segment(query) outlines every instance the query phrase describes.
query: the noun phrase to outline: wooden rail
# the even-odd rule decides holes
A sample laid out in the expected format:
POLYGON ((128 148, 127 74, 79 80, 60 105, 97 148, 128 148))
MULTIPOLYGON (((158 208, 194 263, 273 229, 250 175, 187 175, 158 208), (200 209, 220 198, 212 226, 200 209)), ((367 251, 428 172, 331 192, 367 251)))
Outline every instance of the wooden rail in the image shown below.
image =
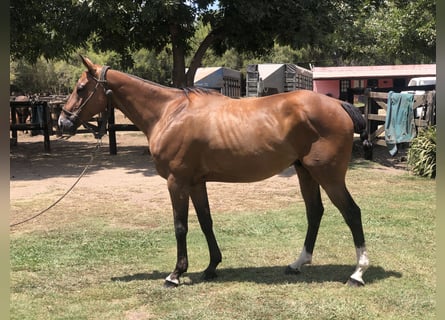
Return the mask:
MULTIPOLYGON (((44 152, 51 153, 50 142, 50 135, 60 135, 57 124, 57 120, 60 114, 63 104, 67 101, 58 99, 60 100, 38 99, 40 100, 22 101, 10 101, 10 119, 11 143, 13 146, 18 144, 18 138, 17 131, 19 130, 42 131, 44 138, 44 152), (27 108, 36 109, 33 114, 37 114, 39 107, 43 121, 37 122, 33 118, 31 123, 17 123, 17 108, 27 108)), ((109 141, 109 152, 112 156, 117 154, 117 150, 116 131, 140 131, 134 124, 115 124, 115 111, 113 107, 110 111, 109 116, 107 130, 109 141)), ((77 132, 78 134, 82 134, 86 133, 91 134, 89 130, 79 128, 77 132)), ((99 123, 103 120, 99 117, 95 117, 89 121, 99 123)))
POLYGON ((49 107, 47 101, 10 101, 10 115, 11 123, 10 121, 11 141, 12 145, 17 145, 18 141, 17 132, 19 130, 39 130, 43 131, 44 139, 44 148, 45 152, 50 152, 50 135, 53 134, 52 130, 51 121, 49 115, 49 107), (17 123, 17 109, 21 108, 30 108, 34 114, 38 114, 41 110, 41 117, 38 117, 39 122, 25 123, 17 123))
MULTIPOLYGON (((368 135, 373 144, 387 146, 384 138, 386 117, 387 108, 388 92, 377 92, 368 90, 365 93, 366 100, 364 113, 367 124, 368 135)), ((435 90, 425 91, 425 94, 415 94, 413 108, 415 115, 415 122, 417 128, 425 127, 436 124, 436 111, 435 90), (421 108, 421 114, 418 118, 416 113, 417 108, 421 108)))

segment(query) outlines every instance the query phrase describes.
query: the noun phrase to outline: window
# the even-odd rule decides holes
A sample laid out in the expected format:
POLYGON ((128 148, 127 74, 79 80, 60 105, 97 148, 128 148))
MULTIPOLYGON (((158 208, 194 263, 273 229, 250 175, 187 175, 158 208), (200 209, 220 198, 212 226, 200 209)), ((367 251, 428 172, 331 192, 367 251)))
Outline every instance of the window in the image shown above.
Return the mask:
POLYGON ((342 93, 346 93, 350 87, 350 80, 340 80, 340 92, 342 93))
POLYGON ((378 86, 378 79, 368 79, 367 82, 367 87, 370 88, 377 88, 378 86))
POLYGON ((364 88, 364 80, 352 80, 352 88, 364 88))

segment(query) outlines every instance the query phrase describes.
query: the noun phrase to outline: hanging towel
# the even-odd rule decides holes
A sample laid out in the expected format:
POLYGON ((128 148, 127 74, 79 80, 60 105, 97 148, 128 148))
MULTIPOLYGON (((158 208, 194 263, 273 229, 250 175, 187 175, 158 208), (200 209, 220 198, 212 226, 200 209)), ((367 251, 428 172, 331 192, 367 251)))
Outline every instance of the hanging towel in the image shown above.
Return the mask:
POLYGON ((392 157, 397 153, 397 143, 410 142, 416 135, 416 128, 414 120, 413 104, 414 102, 414 94, 408 93, 398 93, 391 91, 388 94, 385 128, 385 141, 392 157))

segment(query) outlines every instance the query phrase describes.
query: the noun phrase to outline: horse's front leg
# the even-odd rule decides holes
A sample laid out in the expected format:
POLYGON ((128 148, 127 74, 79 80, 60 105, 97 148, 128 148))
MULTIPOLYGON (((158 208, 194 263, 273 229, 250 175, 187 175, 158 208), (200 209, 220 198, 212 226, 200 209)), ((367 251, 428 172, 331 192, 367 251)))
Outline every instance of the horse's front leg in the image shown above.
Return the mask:
POLYGON ((189 186, 180 182, 173 176, 168 177, 168 188, 170 195, 173 209, 174 225, 177 247, 177 260, 175 269, 165 280, 164 287, 177 287, 180 282, 180 276, 187 271, 188 266, 187 245, 186 239, 188 228, 188 212, 190 188, 189 186))
POLYGON ((221 252, 218 246, 217 241, 213 229, 213 224, 211 216, 207 193, 206 185, 204 181, 203 183, 193 186, 191 189, 190 195, 196 211, 201 228, 206 238, 208 245, 210 258, 210 262, 208 267, 204 272, 204 279, 209 280, 213 279, 217 276, 216 273, 216 268, 221 261, 222 257, 221 252))

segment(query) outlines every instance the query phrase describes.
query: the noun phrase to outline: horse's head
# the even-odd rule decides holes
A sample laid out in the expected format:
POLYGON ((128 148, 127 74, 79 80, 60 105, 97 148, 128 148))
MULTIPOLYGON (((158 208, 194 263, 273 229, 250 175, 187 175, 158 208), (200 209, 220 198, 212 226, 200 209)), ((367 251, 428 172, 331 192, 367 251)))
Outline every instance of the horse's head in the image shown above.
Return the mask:
POLYGON ((77 129, 81 124, 85 124, 95 115, 106 110, 107 106, 107 87, 105 77, 108 67, 94 64, 88 58, 81 56, 82 62, 88 68, 82 74, 68 100, 63 108, 58 121, 59 128, 63 134, 67 133, 71 135, 75 134, 77 129))

